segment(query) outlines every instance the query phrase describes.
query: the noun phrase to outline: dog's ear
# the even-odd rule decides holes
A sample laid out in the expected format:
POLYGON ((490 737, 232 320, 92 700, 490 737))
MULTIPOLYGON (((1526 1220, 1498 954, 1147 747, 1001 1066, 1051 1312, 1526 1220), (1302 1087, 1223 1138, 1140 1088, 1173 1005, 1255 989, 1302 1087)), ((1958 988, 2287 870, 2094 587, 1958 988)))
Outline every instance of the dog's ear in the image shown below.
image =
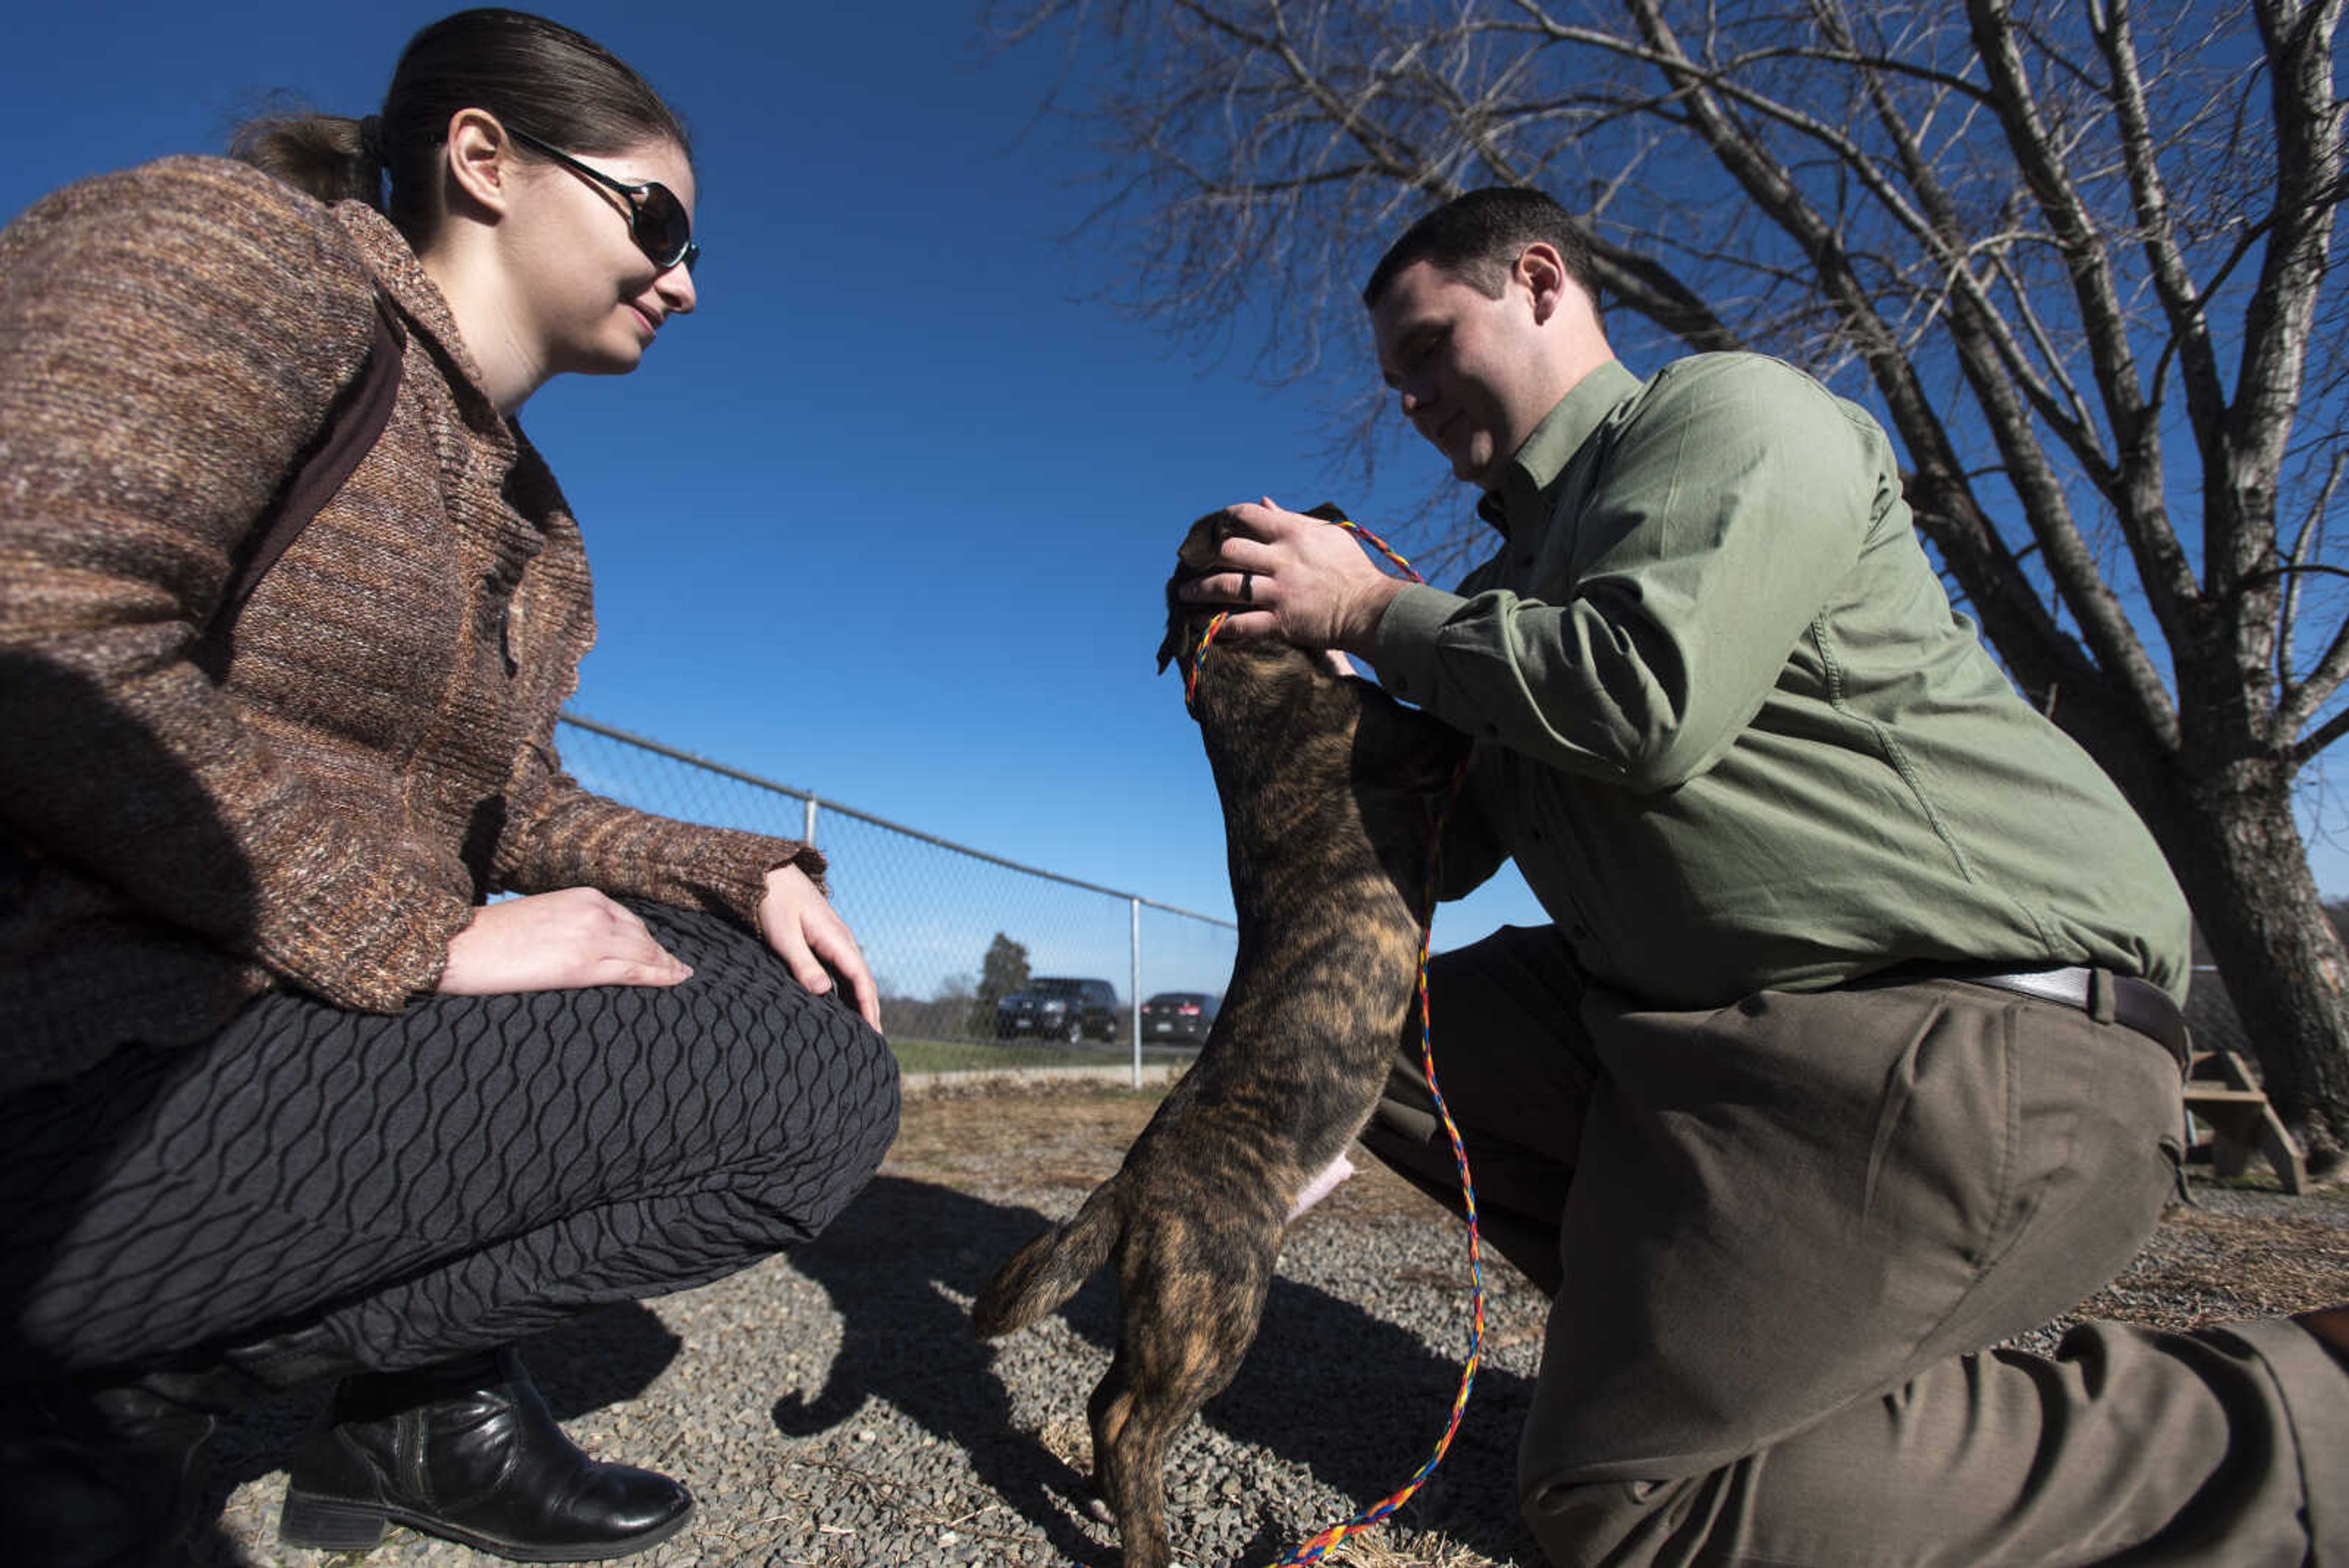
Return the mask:
POLYGON ((1171 603, 1167 628, 1156 655, 1156 671, 1163 674, 1168 664, 1182 651, 1186 630, 1184 619, 1177 612, 1175 606, 1171 603))
POLYGON ((1177 578, 1187 582, 1212 569, 1219 556, 1224 540, 1242 532, 1237 522, 1227 510, 1218 510, 1196 520, 1188 529, 1178 551, 1177 578))
POLYGON ((1207 574, 1216 560, 1222 541, 1227 533, 1227 513, 1219 510, 1196 520, 1190 527, 1178 551, 1177 567, 1166 584, 1167 626, 1157 654, 1157 669, 1162 674, 1169 663, 1185 652, 1191 620, 1213 615, 1213 607, 1190 604, 1179 597, 1180 587, 1207 574))

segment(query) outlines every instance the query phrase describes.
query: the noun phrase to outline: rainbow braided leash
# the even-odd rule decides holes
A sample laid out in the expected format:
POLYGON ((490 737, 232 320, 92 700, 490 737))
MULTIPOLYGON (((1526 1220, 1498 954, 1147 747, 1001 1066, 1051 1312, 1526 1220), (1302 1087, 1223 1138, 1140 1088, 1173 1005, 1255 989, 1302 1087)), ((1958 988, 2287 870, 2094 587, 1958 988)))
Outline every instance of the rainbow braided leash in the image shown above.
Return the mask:
MULTIPOLYGON (((1473 1294, 1470 1345, 1445 1428, 1427 1459, 1402 1488, 1355 1515, 1316 1534, 1272 1566, 1281 1568, 1322 1562, 1329 1551, 1352 1536, 1375 1529, 1413 1496, 1441 1464, 1462 1422, 1481 1359, 1485 1331, 1485 1288, 1476 1203, 1464 1142, 1437 1083, 1432 1051, 1432 1017, 1428 977, 1433 923, 1441 867, 1441 835, 1452 805, 1465 780, 1470 762, 1464 757, 1440 805, 1434 810, 1430 826, 1416 980, 1422 1026, 1422 1058, 1425 1081, 1450 1143, 1459 1176, 1468 1229, 1473 1294)), ((1340 514, 1325 519, 1365 540, 1416 584, 1425 580, 1407 560, 1371 531, 1340 514)), ((1215 616, 1203 629, 1185 684, 1185 705, 1191 704, 1208 647, 1229 617, 1228 609, 1215 616)))
MULTIPOLYGON (((1309 1538, 1273 1566, 1320 1563, 1328 1552, 1350 1537, 1374 1529, 1410 1500, 1440 1465, 1462 1422, 1481 1359, 1485 1330, 1485 1289, 1475 1197, 1463 1140, 1437 1083, 1432 1051, 1432 1018, 1427 973, 1436 892, 1441 864, 1440 845, 1444 824, 1468 771, 1468 760, 1464 758, 1431 825, 1416 988, 1422 1020, 1422 1052, 1424 1078, 1450 1143, 1459 1176, 1469 1234, 1469 1254, 1474 1291, 1469 1349, 1445 1428, 1426 1459, 1403 1486, 1375 1504, 1309 1538)), ((1408 572, 1408 564, 1389 551, 1385 552, 1408 572)))

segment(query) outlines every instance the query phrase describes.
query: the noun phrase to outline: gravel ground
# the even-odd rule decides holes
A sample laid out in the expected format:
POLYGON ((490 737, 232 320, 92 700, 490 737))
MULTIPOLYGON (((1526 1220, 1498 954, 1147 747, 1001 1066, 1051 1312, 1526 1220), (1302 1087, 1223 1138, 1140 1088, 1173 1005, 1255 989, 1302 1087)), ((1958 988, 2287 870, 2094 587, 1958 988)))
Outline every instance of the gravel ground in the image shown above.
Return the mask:
MULTIPOLYGON (((707 1288, 599 1314, 528 1345, 528 1359, 566 1428, 594 1453, 661 1468, 688 1480, 700 1508, 687 1533, 632 1561, 652 1568, 700 1564, 1115 1564, 1114 1532, 1086 1511, 1084 1397, 1107 1365, 1114 1334, 1114 1288, 1097 1279, 1060 1315, 993 1345, 975 1340, 966 1317, 972 1292, 991 1268, 1112 1169, 1153 1100, 1113 1089, 996 1085, 983 1096, 943 1091, 909 1097, 904 1133, 877 1181, 821 1241, 707 1288)), ((1307 1535, 1402 1484, 1440 1433, 1467 1343, 1468 1278, 1461 1233, 1426 1199, 1372 1168, 1306 1217, 1285 1251, 1260 1337, 1235 1385, 1211 1404, 1170 1463, 1170 1517, 1179 1558, 1191 1564, 1272 1563, 1307 1535)), ((2173 1325, 2313 1307, 2349 1298, 2349 1188, 2292 1199, 2255 1185, 2195 1184, 2199 1209, 2176 1209, 2131 1270, 2081 1311, 2173 1325)), ((1542 1562, 1516 1519, 1509 1476, 1538 1354, 1543 1301, 1504 1263, 1488 1269, 1487 1352, 1464 1425, 1440 1472, 1392 1526, 1331 1556, 1364 1568, 1468 1568, 1542 1562)), ((310 1407, 292 1399, 236 1420, 212 1452, 220 1515, 195 1554, 206 1565, 326 1563, 276 1544, 274 1525, 288 1459, 310 1407)), ((373 1553, 339 1562, 478 1568, 497 1560, 397 1530, 373 1553)), ((2025 1340, 2051 1345, 2060 1324, 2025 1340)))

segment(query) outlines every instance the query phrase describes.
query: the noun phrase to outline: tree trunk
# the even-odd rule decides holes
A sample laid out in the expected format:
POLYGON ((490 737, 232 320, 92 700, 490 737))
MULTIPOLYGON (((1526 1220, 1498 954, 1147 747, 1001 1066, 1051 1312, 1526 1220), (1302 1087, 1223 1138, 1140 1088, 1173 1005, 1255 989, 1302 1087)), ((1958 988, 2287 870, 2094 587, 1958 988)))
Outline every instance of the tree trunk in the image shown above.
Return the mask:
POLYGON ((2265 1092, 2308 1158, 2312 1174, 2325 1174, 2339 1165, 2349 1146, 2349 960, 2323 906, 2292 808, 2292 769, 2282 763, 2246 760, 2185 779, 2168 805, 2147 813, 2188 897, 2261 1069, 2265 1092))

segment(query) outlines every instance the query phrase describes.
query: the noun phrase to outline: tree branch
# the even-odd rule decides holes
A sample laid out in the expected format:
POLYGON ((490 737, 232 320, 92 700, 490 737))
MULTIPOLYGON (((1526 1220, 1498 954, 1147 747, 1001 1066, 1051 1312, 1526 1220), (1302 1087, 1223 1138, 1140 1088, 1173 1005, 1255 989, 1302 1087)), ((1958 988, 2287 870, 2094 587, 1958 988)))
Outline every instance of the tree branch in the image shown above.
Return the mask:
MULTIPOLYGON (((2319 0, 2298 8, 2286 0, 2254 0, 2253 10, 2269 62, 2271 108, 2276 131, 2275 199, 2259 279, 2244 314, 2243 347, 2224 454, 2227 467, 2219 485, 2205 484, 2215 513, 2231 528, 2273 539, 2277 482, 2293 427, 2318 288, 2324 275, 2343 173, 2343 114, 2334 99, 2333 39, 2343 0, 2319 0)), ((2249 562, 2251 545, 2234 540, 2231 558, 2249 562)))
MULTIPOLYGON (((2113 495, 2150 603, 2175 645, 2185 630, 2184 617, 2196 597, 2192 569, 2168 519, 2158 424, 2138 384, 2124 312, 2105 249, 2086 204, 2063 166, 2032 90, 2015 39, 2010 0, 1968 0, 1967 12, 1975 46, 1989 78, 1992 113, 2035 201, 2051 224, 2081 316, 2090 362, 2114 438, 2118 475, 2113 495)), ((2133 686, 2158 677, 2147 661, 2130 670, 2133 686)), ((2116 601, 2095 604, 2096 615, 2127 620, 2116 601)), ((2066 589, 2075 612, 2085 612, 2081 599, 2066 589)), ((2105 652, 2097 629, 2090 628, 2091 639, 2105 652)), ((2120 631, 2106 619, 2104 635, 2120 631)))

